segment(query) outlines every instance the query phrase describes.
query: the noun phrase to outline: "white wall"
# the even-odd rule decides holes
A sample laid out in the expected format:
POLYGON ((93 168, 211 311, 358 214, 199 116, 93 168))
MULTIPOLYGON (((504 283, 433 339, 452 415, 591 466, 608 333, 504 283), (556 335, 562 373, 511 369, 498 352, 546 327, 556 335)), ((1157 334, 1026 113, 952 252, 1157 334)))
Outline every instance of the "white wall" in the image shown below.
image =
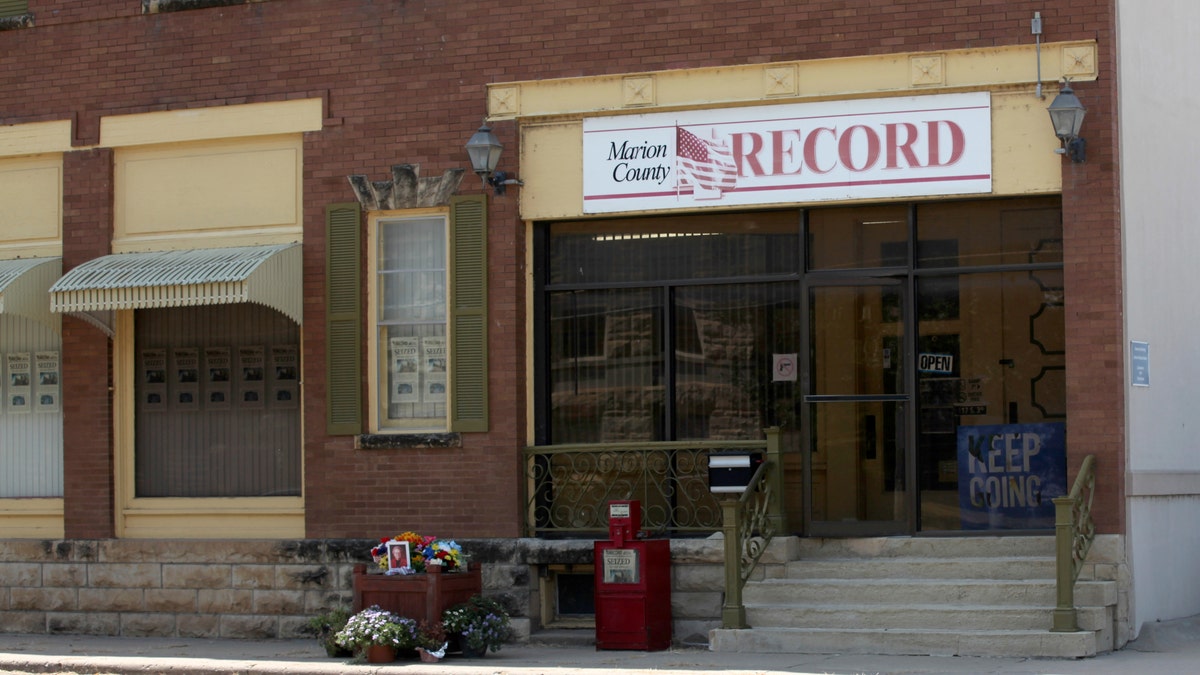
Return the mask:
POLYGON ((1150 387, 1127 387, 1128 507, 1128 543, 1133 578, 1132 629, 1137 632, 1144 623, 1200 614, 1200 492, 1200 136, 1196 124, 1200 90, 1193 75, 1200 56, 1200 3, 1195 0, 1117 0, 1120 161, 1124 252, 1125 360, 1129 362, 1129 340, 1149 342, 1150 387))

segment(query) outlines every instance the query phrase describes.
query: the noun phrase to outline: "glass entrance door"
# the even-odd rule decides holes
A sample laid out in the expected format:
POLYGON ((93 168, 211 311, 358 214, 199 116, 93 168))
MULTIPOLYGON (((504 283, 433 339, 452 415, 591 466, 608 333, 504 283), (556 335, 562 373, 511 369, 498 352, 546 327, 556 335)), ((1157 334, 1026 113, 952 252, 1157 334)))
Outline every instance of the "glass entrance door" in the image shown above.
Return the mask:
POLYGON ((808 341, 807 379, 803 410, 805 435, 806 517, 811 534, 819 536, 854 536, 911 533, 914 508, 912 501, 908 428, 910 398, 906 381, 909 349, 905 329, 906 291, 900 277, 812 284, 807 293, 808 341))

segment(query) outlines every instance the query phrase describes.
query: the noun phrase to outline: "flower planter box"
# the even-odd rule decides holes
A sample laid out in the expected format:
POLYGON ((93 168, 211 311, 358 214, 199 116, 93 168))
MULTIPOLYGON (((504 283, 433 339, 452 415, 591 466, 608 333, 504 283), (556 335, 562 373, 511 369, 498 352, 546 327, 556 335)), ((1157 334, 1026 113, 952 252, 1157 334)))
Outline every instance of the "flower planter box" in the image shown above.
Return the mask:
POLYGON ((367 565, 355 565, 353 572, 353 611, 357 612, 373 605, 419 622, 423 620, 431 622, 440 620, 445 609, 466 601, 471 597, 482 592, 481 570, 479 562, 471 562, 466 572, 442 572, 441 567, 431 566, 428 572, 408 575, 367 574, 367 565))

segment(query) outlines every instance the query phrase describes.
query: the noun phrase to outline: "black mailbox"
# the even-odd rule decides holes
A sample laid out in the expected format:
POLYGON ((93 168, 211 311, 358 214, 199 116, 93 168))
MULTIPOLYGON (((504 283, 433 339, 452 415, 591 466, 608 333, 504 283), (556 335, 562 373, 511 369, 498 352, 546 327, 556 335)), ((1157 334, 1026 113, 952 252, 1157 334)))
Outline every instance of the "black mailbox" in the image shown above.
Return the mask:
POLYGON ((762 453, 756 452, 745 452, 743 453, 714 453, 709 455, 709 463, 708 467, 710 491, 714 493, 740 493, 746 490, 754 474, 763 461, 762 453))

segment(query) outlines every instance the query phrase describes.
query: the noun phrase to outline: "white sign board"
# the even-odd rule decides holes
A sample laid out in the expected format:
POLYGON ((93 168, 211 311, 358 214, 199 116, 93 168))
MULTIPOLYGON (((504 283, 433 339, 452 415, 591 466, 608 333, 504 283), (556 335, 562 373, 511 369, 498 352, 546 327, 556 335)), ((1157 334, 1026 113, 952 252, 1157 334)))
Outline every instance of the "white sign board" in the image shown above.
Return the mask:
POLYGON ((838 200, 991 193, 991 116, 989 92, 762 106, 585 119, 583 126, 583 212, 593 213, 838 200))

